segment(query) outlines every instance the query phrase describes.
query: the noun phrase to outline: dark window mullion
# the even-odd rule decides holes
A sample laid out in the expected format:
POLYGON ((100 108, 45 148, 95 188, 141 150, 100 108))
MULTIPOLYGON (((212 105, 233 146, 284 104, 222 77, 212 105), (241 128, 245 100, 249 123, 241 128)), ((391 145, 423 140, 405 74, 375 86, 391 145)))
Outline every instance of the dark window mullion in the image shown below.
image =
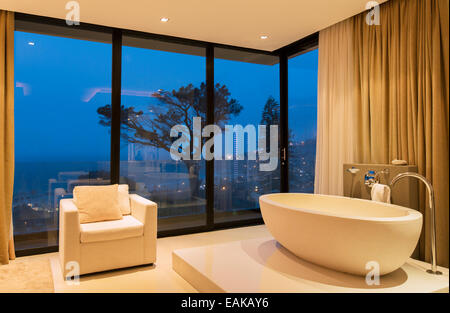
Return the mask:
MULTIPOLYGON (((207 97, 207 105, 206 124, 210 125, 214 124, 214 66, 214 46, 211 44, 206 47, 206 75, 207 97)), ((206 209, 207 229, 214 229, 214 159, 212 160, 206 161, 206 209)))
POLYGON ((288 58, 286 54, 282 52, 280 56, 280 65, 279 69, 280 73, 280 134, 281 132, 280 141, 280 155, 281 177, 281 184, 280 188, 282 193, 286 193, 289 192, 289 158, 288 143, 289 139, 288 110, 288 58))
POLYGON ((121 107, 121 83, 122 61, 122 30, 115 29, 113 33, 112 62, 112 81, 111 104, 111 157, 111 162, 110 166, 111 172, 111 184, 118 184, 120 179, 120 141, 121 107))

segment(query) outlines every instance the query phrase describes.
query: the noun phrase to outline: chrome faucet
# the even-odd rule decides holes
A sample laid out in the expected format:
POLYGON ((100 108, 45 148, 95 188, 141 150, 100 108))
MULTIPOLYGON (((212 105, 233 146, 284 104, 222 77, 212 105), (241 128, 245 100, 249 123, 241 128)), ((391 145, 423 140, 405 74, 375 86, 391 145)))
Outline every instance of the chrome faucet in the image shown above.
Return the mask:
POLYGON ((406 172, 396 175, 390 184, 391 188, 396 184, 396 182, 403 178, 408 177, 413 177, 418 179, 422 181, 426 185, 429 197, 429 201, 431 224, 431 252, 432 258, 431 269, 426 271, 428 273, 438 275, 442 275, 442 273, 437 270, 437 266, 436 255, 437 254, 436 247, 436 232, 435 209, 435 205, 434 190, 430 181, 423 176, 417 173, 410 172, 406 172))

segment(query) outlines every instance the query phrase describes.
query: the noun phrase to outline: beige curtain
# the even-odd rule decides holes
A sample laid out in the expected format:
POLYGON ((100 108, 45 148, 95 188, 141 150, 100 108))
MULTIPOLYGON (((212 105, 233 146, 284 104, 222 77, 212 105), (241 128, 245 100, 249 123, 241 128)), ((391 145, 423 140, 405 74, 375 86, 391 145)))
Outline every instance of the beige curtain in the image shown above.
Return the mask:
POLYGON ((315 192, 320 194, 343 195, 343 163, 354 162, 354 138, 347 134, 352 133, 354 117, 354 99, 353 95, 354 75, 353 66, 354 62, 353 51, 352 20, 347 20, 320 32, 319 37, 319 66, 318 89, 318 119, 315 188, 315 192))
MULTIPOLYGON (((351 138, 344 139, 341 129, 333 129, 336 124, 325 125, 326 120, 319 118, 319 130, 328 142, 347 140, 354 142, 354 161, 359 163, 384 164, 390 163, 394 159, 403 159, 418 166, 419 172, 431 181, 436 191, 438 264, 449 267, 449 181, 448 177, 449 165, 449 96, 448 92, 449 76, 449 24, 449 0, 392 0, 380 6, 380 26, 366 24, 366 12, 330 28, 338 29, 345 25, 345 33, 351 33, 349 41, 353 42, 352 54, 353 60, 349 67, 353 72, 353 104, 355 109, 351 119, 353 130, 345 134, 351 138)), ((324 76, 330 76, 333 72, 326 63, 321 64, 322 58, 334 60, 335 64, 348 62, 348 58, 327 48, 332 55, 319 57, 319 112, 329 106, 338 106, 324 99, 341 98, 341 91, 336 91, 320 84, 324 76)), ((321 166, 331 159, 342 159, 346 161, 346 155, 339 149, 331 149, 327 152, 318 148, 318 161, 316 187, 319 192, 333 190, 334 186, 342 184, 342 178, 333 175, 327 180, 319 178, 326 176, 327 167, 321 166)), ((429 224, 426 223, 421 242, 421 257, 429 262, 430 256, 429 224)), ((429 221, 425 189, 421 186, 420 195, 425 220, 429 221)), ((323 45, 335 39, 324 36, 331 30, 327 29, 320 34, 319 55, 323 45)), ((335 79, 343 79, 344 74, 334 75, 335 79)), ((342 172, 342 162, 336 165, 342 172)))
POLYGON ((14 259, 14 247, 12 233, 12 204, 14 173, 14 58, 14 13, 0 10, 0 264, 7 264, 10 259, 14 259))

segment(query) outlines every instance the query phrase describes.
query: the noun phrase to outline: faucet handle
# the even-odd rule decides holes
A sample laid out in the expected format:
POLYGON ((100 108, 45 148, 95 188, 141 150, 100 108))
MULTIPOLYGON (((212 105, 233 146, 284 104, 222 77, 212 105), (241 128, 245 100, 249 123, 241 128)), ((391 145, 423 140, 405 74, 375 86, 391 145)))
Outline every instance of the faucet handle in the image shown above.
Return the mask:
POLYGON ((364 184, 370 188, 372 188, 374 184, 378 183, 379 182, 377 177, 377 173, 373 170, 370 170, 365 174, 364 179, 364 184))

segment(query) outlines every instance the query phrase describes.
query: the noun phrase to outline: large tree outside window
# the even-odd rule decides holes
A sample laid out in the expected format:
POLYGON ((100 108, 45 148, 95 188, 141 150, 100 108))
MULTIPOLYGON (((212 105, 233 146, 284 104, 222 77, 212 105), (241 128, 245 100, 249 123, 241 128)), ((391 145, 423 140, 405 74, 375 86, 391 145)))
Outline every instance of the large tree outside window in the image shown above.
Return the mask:
MULTIPOLYGON (((157 103, 149 103, 145 113, 143 110, 137 110, 133 107, 126 107, 122 106, 121 121, 121 137, 128 142, 144 146, 149 146, 162 149, 169 153, 174 140, 170 135, 172 127, 176 125, 183 125, 187 126, 191 135, 193 134, 193 117, 200 117, 202 122, 206 121, 206 84, 202 82, 198 88, 191 84, 181 87, 177 90, 168 91, 160 90, 151 95, 158 100, 157 103)), ((237 100, 231 97, 230 93, 225 85, 216 84, 214 96, 215 98, 215 124, 223 128, 229 120, 231 116, 236 116, 241 112, 242 107, 237 100)), ((191 155, 190 160, 182 160, 185 165, 190 176, 190 187, 192 196, 196 196, 199 190, 200 181, 199 176, 200 167, 198 162, 193 160, 193 154, 195 149, 191 147, 190 152, 191 155)), ((111 105, 98 108, 99 122, 102 126, 110 127, 111 123, 111 105)), ((193 139, 190 144, 193 145, 193 139)))

